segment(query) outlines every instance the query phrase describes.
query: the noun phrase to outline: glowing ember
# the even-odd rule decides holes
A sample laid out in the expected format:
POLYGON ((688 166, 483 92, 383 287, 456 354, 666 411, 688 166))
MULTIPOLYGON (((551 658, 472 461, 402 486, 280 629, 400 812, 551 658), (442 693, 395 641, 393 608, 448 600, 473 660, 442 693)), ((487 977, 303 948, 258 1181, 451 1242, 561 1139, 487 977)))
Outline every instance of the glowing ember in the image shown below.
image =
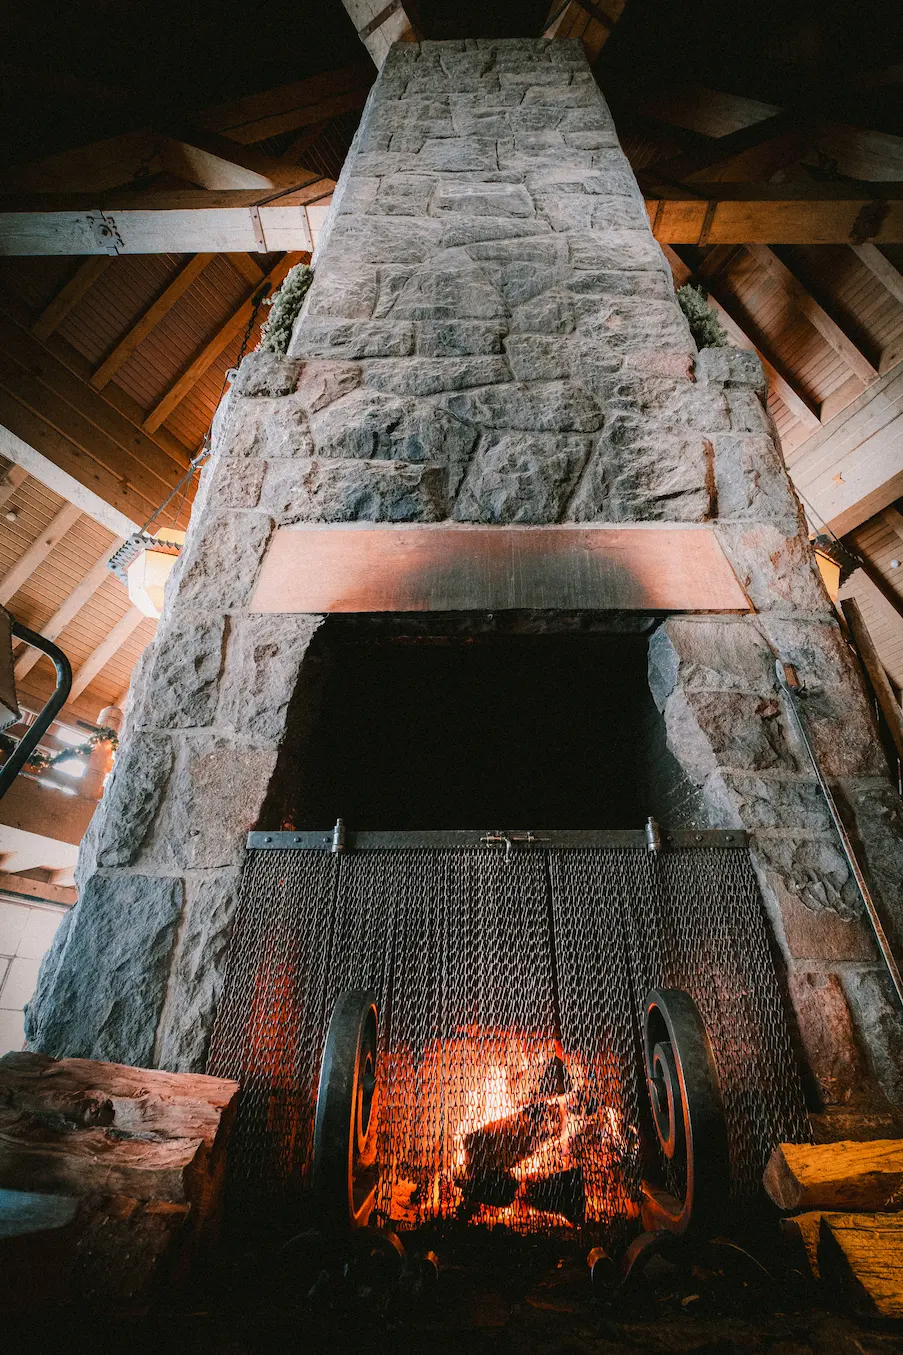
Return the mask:
POLYGON ((417 1062, 409 1049, 397 1047, 386 1055, 388 1094, 384 1104, 379 1154, 383 1184, 379 1210, 397 1224, 414 1225, 432 1217, 455 1217, 477 1223, 507 1225, 524 1232, 604 1221, 636 1214, 636 1203, 627 1197, 625 1168, 637 1153, 637 1135, 624 1121, 617 1082, 603 1061, 591 1069, 586 1059, 551 1042, 514 1032, 474 1029, 431 1044, 417 1062))

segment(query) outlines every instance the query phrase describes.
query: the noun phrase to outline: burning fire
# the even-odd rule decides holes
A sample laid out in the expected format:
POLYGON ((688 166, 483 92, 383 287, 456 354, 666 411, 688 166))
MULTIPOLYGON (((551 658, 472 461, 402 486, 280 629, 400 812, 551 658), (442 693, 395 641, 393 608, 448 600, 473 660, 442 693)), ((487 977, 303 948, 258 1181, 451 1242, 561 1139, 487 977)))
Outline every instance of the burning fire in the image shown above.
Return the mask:
POLYGON ((555 1041, 531 1039, 518 1032, 480 1028, 431 1044, 417 1063, 408 1049, 398 1047, 387 1056, 388 1076, 379 1154, 384 1185, 380 1208, 396 1224, 416 1224, 435 1217, 456 1217, 483 1224, 505 1224, 523 1232, 600 1221, 637 1212, 624 1185, 624 1165, 636 1150, 636 1136, 620 1114, 616 1085, 603 1068, 590 1069, 584 1056, 564 1051, 555 1041))

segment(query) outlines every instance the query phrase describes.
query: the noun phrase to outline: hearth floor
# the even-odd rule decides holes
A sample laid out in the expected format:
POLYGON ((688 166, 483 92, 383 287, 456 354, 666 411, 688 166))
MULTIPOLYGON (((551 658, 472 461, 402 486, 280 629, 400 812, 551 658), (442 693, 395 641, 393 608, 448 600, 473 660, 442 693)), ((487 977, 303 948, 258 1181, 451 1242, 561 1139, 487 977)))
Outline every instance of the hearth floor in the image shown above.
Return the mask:
POLYGON ((593 1294, 582 1249, 472 1229, 458 1238, 427 1239, 439 1256, 438 1278, 424 1292, 416 1282, 357 1284, 353 1291, 341 1280, 315 1282, 313 1295, 303 1292, 311 1276, 269 1257, 224 1251, 177 1301, 142 1316, 105 1317, 68 1309, 15 1319, 0 1342, 4 1355, 42 1355, 65 1348, 67 1355, 162 1355, 274 1355, 285 1352, 427 1352, 431 1355, 497 1355, 559 1352, 568 1355, 883 1355, 903 1350, 903 1325, 858 1319, 833 1306, 831 1298, 803 1273, 772 1230, 753 1238, 725 1238, 654 1259, 627 1289, 612 1296, 593 1294))

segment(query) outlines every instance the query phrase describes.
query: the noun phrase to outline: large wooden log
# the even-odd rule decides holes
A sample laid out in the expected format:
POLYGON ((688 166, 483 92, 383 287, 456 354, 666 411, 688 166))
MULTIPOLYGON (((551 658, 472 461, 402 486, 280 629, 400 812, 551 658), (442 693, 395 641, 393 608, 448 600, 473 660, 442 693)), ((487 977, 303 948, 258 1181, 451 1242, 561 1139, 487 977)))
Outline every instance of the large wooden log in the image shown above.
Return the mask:
POLYGON ((182 1075, 85 1060, 56 1060, 40 1054, 22 1053, 0 1058, 0 1188, 77 1199, 76 1244, 68 1274, 71 1298, 104 1306, 144 1308, 173 1277, 183 1274, 199 1243, 217 1220, 224 1176, 226 1142, 235 1111, 238 1088, 235 1082, 198 1075, 182 1075))
POLYGON ((891 1139, 865 1142, 846 1141, 816 1145, 783 1144, 774 1149, 765 1171, 763 1181, 768 1196, 782 1209, 803 1211, 816 1209, 878 1211, 903 1209, 903 1140, 891 1139))
POLYGON ((819 1235, 818 1262, 822 1280, 860 1312, 885 1318, 903 1318, 903 1218, 899 1215, 830 1213, 822 1216, 819 1235))

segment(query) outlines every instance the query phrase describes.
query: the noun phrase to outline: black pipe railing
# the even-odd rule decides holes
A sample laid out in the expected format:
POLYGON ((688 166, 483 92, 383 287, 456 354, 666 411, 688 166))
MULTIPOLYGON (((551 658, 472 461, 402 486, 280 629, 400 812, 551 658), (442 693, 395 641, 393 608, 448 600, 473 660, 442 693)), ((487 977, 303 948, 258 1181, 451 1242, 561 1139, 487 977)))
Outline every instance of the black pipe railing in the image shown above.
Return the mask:
POLYGON ((30 646, 36 648, 50 658, 56 671, 56 684, 54 692, 0 769, 0 800, 7 793, 16 777, 22 770, 57 716, 69 695, 72 683, 72 670, 69 662, 62 650, 51 641, 13 619, 11 628, 12 636, 30 646))

